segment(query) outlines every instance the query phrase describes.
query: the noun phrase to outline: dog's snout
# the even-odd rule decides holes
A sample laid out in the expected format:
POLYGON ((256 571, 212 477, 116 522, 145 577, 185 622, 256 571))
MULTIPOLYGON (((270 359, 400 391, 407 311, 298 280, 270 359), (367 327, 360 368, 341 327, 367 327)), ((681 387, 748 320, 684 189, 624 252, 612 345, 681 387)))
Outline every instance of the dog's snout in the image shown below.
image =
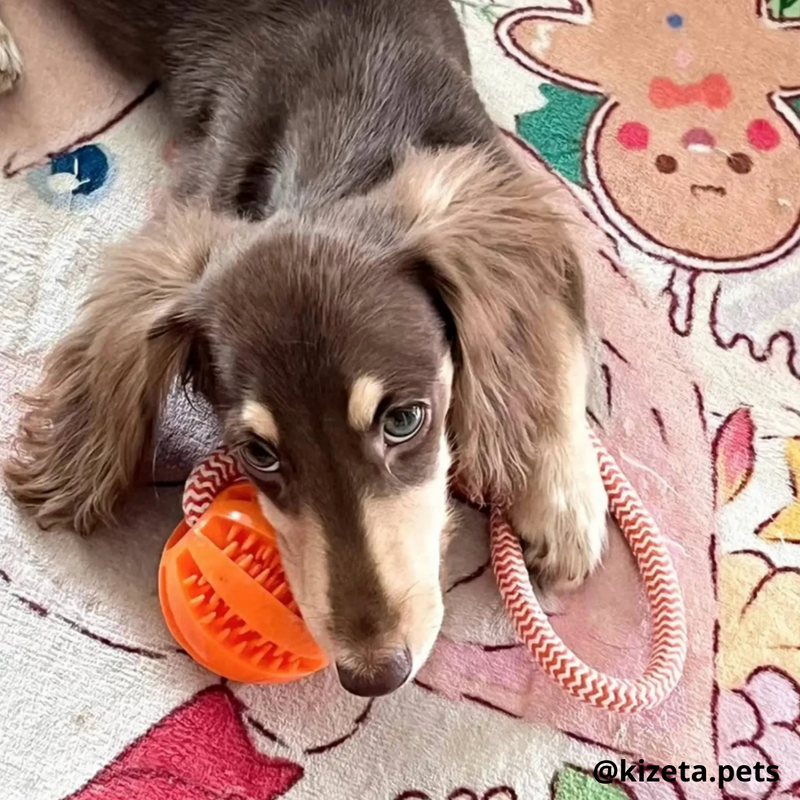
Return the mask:
POLYGON ((369 668, 354 666, 337 662, 337 670, 340 682, 343 688, 352 694, 367 697, 375 697, 389 694, 402 686, 406 681, 411 673, 412 667, 412 656, 410 651, 407 647, 393 651, 384 659, 369 668))

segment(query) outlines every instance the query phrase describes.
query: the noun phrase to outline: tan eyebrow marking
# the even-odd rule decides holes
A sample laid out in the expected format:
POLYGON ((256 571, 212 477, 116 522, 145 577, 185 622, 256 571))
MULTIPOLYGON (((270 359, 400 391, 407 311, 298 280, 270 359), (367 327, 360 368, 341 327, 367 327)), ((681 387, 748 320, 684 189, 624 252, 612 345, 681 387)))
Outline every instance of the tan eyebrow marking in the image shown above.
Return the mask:
POLYGON ((352 387, 349 399, 348 410, 348 421, 355 430, 362 431, 368 430, 372 424, 379 404, 384 394, 384 388, 380 380, 370 375, 362 375, 357 378, 352 387))
POLYGON ((243 405, 241 415, 242 421, 255 433, 263 439, 273 444, 277 444, 279 440, 279 433, 276 421, 272 413, 268 407, 258 401, 252 400, 246 400, 243 405))

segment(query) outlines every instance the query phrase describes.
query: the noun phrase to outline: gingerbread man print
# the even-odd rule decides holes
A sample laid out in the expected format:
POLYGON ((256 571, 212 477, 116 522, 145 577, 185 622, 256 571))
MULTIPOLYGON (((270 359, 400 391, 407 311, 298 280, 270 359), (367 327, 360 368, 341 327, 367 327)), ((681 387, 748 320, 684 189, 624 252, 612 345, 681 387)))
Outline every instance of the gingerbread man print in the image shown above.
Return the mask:
POLYGON ((548 81, 541 90, 548 101, 546 108, 518 118, 518 132, 564 177, 587 190, 608 231, 653 255, 693 269, 721 271, 749 269, 767 265, 791 250, 800 238, 800 37, 796 20, 776 20, 777 0, 757 6, 749 0, 710 2, 694 0, 586 0, 586 6, 571 0, 566 8, 528 8, 513 12, 498 22, 497 35, 509 55, 548 81))

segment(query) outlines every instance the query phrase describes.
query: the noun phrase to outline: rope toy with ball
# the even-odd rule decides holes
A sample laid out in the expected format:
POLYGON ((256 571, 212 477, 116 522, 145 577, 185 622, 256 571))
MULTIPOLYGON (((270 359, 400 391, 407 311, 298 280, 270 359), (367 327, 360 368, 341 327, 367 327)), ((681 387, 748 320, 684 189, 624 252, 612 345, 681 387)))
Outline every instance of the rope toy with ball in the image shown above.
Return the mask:
MULTIPOLYGON (((165 620, 176 641, 200 664, 223 677, 250 683, 278 683, 298 679, 326 667, 327 659, 306 629, 281 568, 274 531, 260 512, 253 485, 246 481, 235 460, 225 448, 216 449, 193 470, 186 483, 183 498, 184 520, 166 544, 160 567, 159 593, 165 620)), ((499 590, 518 635, 545 673, 569 694, 597 708, 620 712, 636 712, 656 707, 668 697, 681 677, 688 644, 683 602, 675 570, 659 530, 622 472, 596 436, 591 432, 611 512, 627 540, 642 576, 651 614, 653 643, 649 663, 639 680, 624 679, 600 673, 577 658, 557 636, 533 591, 519 541, 502 511, 494 508, 490 516, 492 563, 499 590)))

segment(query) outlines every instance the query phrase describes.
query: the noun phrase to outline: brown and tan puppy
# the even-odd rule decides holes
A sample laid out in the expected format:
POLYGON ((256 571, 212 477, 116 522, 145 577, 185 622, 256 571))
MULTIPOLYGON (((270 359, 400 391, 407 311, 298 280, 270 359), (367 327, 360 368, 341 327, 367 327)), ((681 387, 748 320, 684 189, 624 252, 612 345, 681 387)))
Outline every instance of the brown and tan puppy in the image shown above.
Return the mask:
POLYGON ((448 0, 74 0, 73 5, 100 44, 126 67, 156 73, 164 83, 184 145, 172 209, 108 255, 74 328, 55 349, 21 421, 16 453, 4 468, 9 491, 40 525, 70 527, 85 533, 110 520, 148 454, 162 403, 177 378, 189 380, 211 400, 223 423, 226 440, 261 493, 263 509, 275 526, 292 588, 311 630, 336 662, 342 684, 354 693, 376 695, 395 690, 412 676, 428 656, 442 621, 441 555, 449 525, 448 474, 470 494, 508 503, 538 580, 555 586, 580 582, 599 562, 605 535, 605 498, 584 423, 585 369, 582 279, 563 223, 550 211, 538 180, 509 158, 471 85, 466 47, 448 0))

